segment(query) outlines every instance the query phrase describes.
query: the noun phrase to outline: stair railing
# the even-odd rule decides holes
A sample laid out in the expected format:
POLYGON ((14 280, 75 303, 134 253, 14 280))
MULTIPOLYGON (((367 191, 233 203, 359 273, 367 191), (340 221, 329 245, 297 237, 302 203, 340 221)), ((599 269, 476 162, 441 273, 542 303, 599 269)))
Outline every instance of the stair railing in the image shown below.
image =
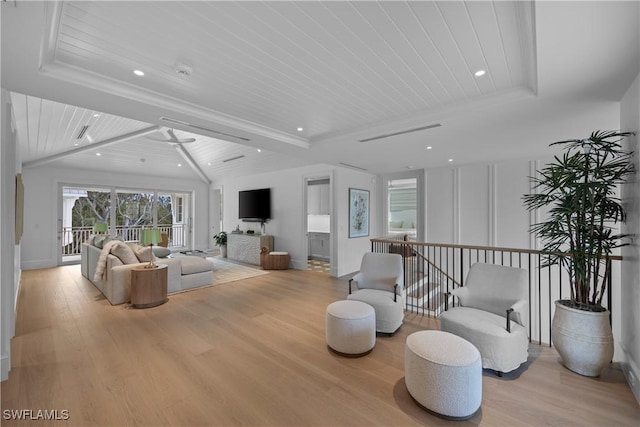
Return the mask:
MULTIPOLYGON (((409 241, 405 235, 371 239, 371 252, 398 253, 403 256, 404 275, 406 294, 406 311, 434 317, 455 304, 454 300, 446 296, 451 290, 464 285, 464 281, 471 266, 477 262, 481 262, 522 268, 528 271, 529 318, 527 324, 530 339, 539 343, 551 344, 551 322, 555 308, 554 302, 559 299, 568 298, 570 294, 570 280, 565 271, 557 266, 546 267, 549 256, 537 250, 497 247, 433 243, 409 241)), ((606 268, 607 294, 603 299, 603 304, 611 313, 612 287, 613 278, 619 276, 619 268, 614 268, 612 262, 622 260, 621 256, 609 256, 606 268)))

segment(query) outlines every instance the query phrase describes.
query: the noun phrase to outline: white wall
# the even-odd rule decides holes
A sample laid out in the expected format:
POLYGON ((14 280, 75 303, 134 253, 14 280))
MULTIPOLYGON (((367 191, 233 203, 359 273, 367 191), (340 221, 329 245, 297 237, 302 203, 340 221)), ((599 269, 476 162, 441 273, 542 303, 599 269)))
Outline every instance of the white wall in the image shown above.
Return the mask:
POLYGON ((529 215, 522 204, 522 196, 530 191, 529 177, 530 159, 504 161, 491 164, 476 164, 445 168, 430 169, 426 171, 427 193, 427 227, 426 231, 427 241, 433 243, 451 243, 469 245, 506 247, 529 249, 529 215))
POLYGON ((25 193, 25 230, 22 243, 22 269, 30 269, 51 267, 58 264, 57 218, 60 208, 59 185, 94 186, 114 186, 139 190, 156 190, 182 192, 193 192, 195 206, 193 215, 193 249, 205 249, 211 246, 209 239, 209 186, 201 181, 181 180, 157 177, 150 177, 135 175, 112 174, 81 169, 59 168, 45 166, 33 168, 25 168, 23 174, 25 193))
POLYGON ((636 398, 640 403, 640 254, 640 148, 638 144, 640 129, 640 74, 636 79, 623 98, 621 104, 621 129, 625 131, 634 131, 636 135, 626 140, 626 148, 635 151, 635 167, 637 172, 630 183, 623 186, 622 191, 622 197, 628 213, 627 221, 622 227, 622 232, 636 235, 633 243, 622 250, 623 259, 621 277, 621 308, 623 316, 622 325, 622 349, 624 354, 623 369, 636 398))
POLYGON ((21 275, 20 264, 20 245, 15 245, 15 174, 20 172, 21 166, 17 137, 13 130, 13 124, 10 99, 9 94, 3 89, 1 93, 1 113, 0 170, 0 211, 1 215, 0 226, 0 308, 1 315, 0 322, 1 327, 0 340, 1 380, 7 379, 11 366, 11 340, 15 332, 15 322, 17 295, 18 295, 21 275))
POLYGON ((362 254, 370 250, 370 237, 348 239, 348 188, 353 187, 370 191, 372 215, 370 229, 375 230, 378 225, 374 209, 376 205, 374 175, 328 165, 317 165, 309 167, 297 168, 276 172, 243 177, 217 183, 213 185, 223 187, 223 218, 224 230, 229 232, 239 225, 242 230, 250 229, 259 230, 259 223, 244 223, 238 219, 238 191, 271 187, 271 219, 266 225, 266 233, 274 236, 274 250, 290 252, 293 268, 306 269, 307 261, 305 257, 307 250, 306 230, 304 228, 306 212, 304 208, 304 194, 305 178, 312 176, 331 176, 332 196, 331 228, 332 250, 332 275, 341 276, 358 270, 362 254))

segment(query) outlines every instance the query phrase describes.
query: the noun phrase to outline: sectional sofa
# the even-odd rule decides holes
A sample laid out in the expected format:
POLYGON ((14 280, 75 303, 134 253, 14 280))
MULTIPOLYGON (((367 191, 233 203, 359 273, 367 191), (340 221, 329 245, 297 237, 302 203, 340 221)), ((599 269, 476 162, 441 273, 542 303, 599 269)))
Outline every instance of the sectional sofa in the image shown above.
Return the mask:
MULTIPOLYGON (((112 305, 125 303, 130 300, 131 278, 131 269, 136 266, 145 265, 149 260, 150 248, 143 248, 135 243, 124 242, 108 244, 114 239, 106 237, 97 238, 93 237, 81 246, 81 269, 82 275, 93 283, 104 295, 112 305), (105 254, 103 267, 98 266, 103 251, 109 251, 105 254), (95 274, 102 270, 103 274, 95 274), (130 251, 124 247, 129 246, 130 251)), ((156 264, 167 264, 168 293, 175 293, 213 284, 214 280, 213 271, 213 264, 205 259, 193 256, 181 256, 174 258, 164 258, 155 260, 156 264)))

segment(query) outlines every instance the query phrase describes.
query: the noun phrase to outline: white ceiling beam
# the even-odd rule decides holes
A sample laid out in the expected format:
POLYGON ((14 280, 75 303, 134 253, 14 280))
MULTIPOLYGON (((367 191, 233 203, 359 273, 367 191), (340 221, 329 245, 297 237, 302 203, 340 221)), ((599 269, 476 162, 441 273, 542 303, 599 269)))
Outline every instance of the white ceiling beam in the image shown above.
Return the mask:
POLYGON ((27 168, 32 167, 39 166, 71 155, 80 153, 91 150, 95 150, 97 148, 122 142, 135 138, 146 135, 159 130, 159 126, 153 126, 111 138, 88 145, 60 153, 54 154, 43 158, 30 161, 23 163, 23 167, 27 168))
POLYGON ((187 163, 193 170, 206 184, 210 185, 211 182, 186 149, 180 144, 174 144, 176 149, 184 159, 187 163))

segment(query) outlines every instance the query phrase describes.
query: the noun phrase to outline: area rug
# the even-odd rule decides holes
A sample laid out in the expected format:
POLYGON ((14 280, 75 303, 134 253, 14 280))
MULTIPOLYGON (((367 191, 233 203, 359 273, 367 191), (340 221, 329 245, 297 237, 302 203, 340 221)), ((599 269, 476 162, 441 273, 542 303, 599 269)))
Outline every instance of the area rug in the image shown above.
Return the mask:
POLYGON ((267 274, 270 272, 262 270, 257 267, 251 267, 237 264, 230 262, 224 261, 218 258, 210 257, 205 258, 214 264, 214 285, 223 284, 267 274))

